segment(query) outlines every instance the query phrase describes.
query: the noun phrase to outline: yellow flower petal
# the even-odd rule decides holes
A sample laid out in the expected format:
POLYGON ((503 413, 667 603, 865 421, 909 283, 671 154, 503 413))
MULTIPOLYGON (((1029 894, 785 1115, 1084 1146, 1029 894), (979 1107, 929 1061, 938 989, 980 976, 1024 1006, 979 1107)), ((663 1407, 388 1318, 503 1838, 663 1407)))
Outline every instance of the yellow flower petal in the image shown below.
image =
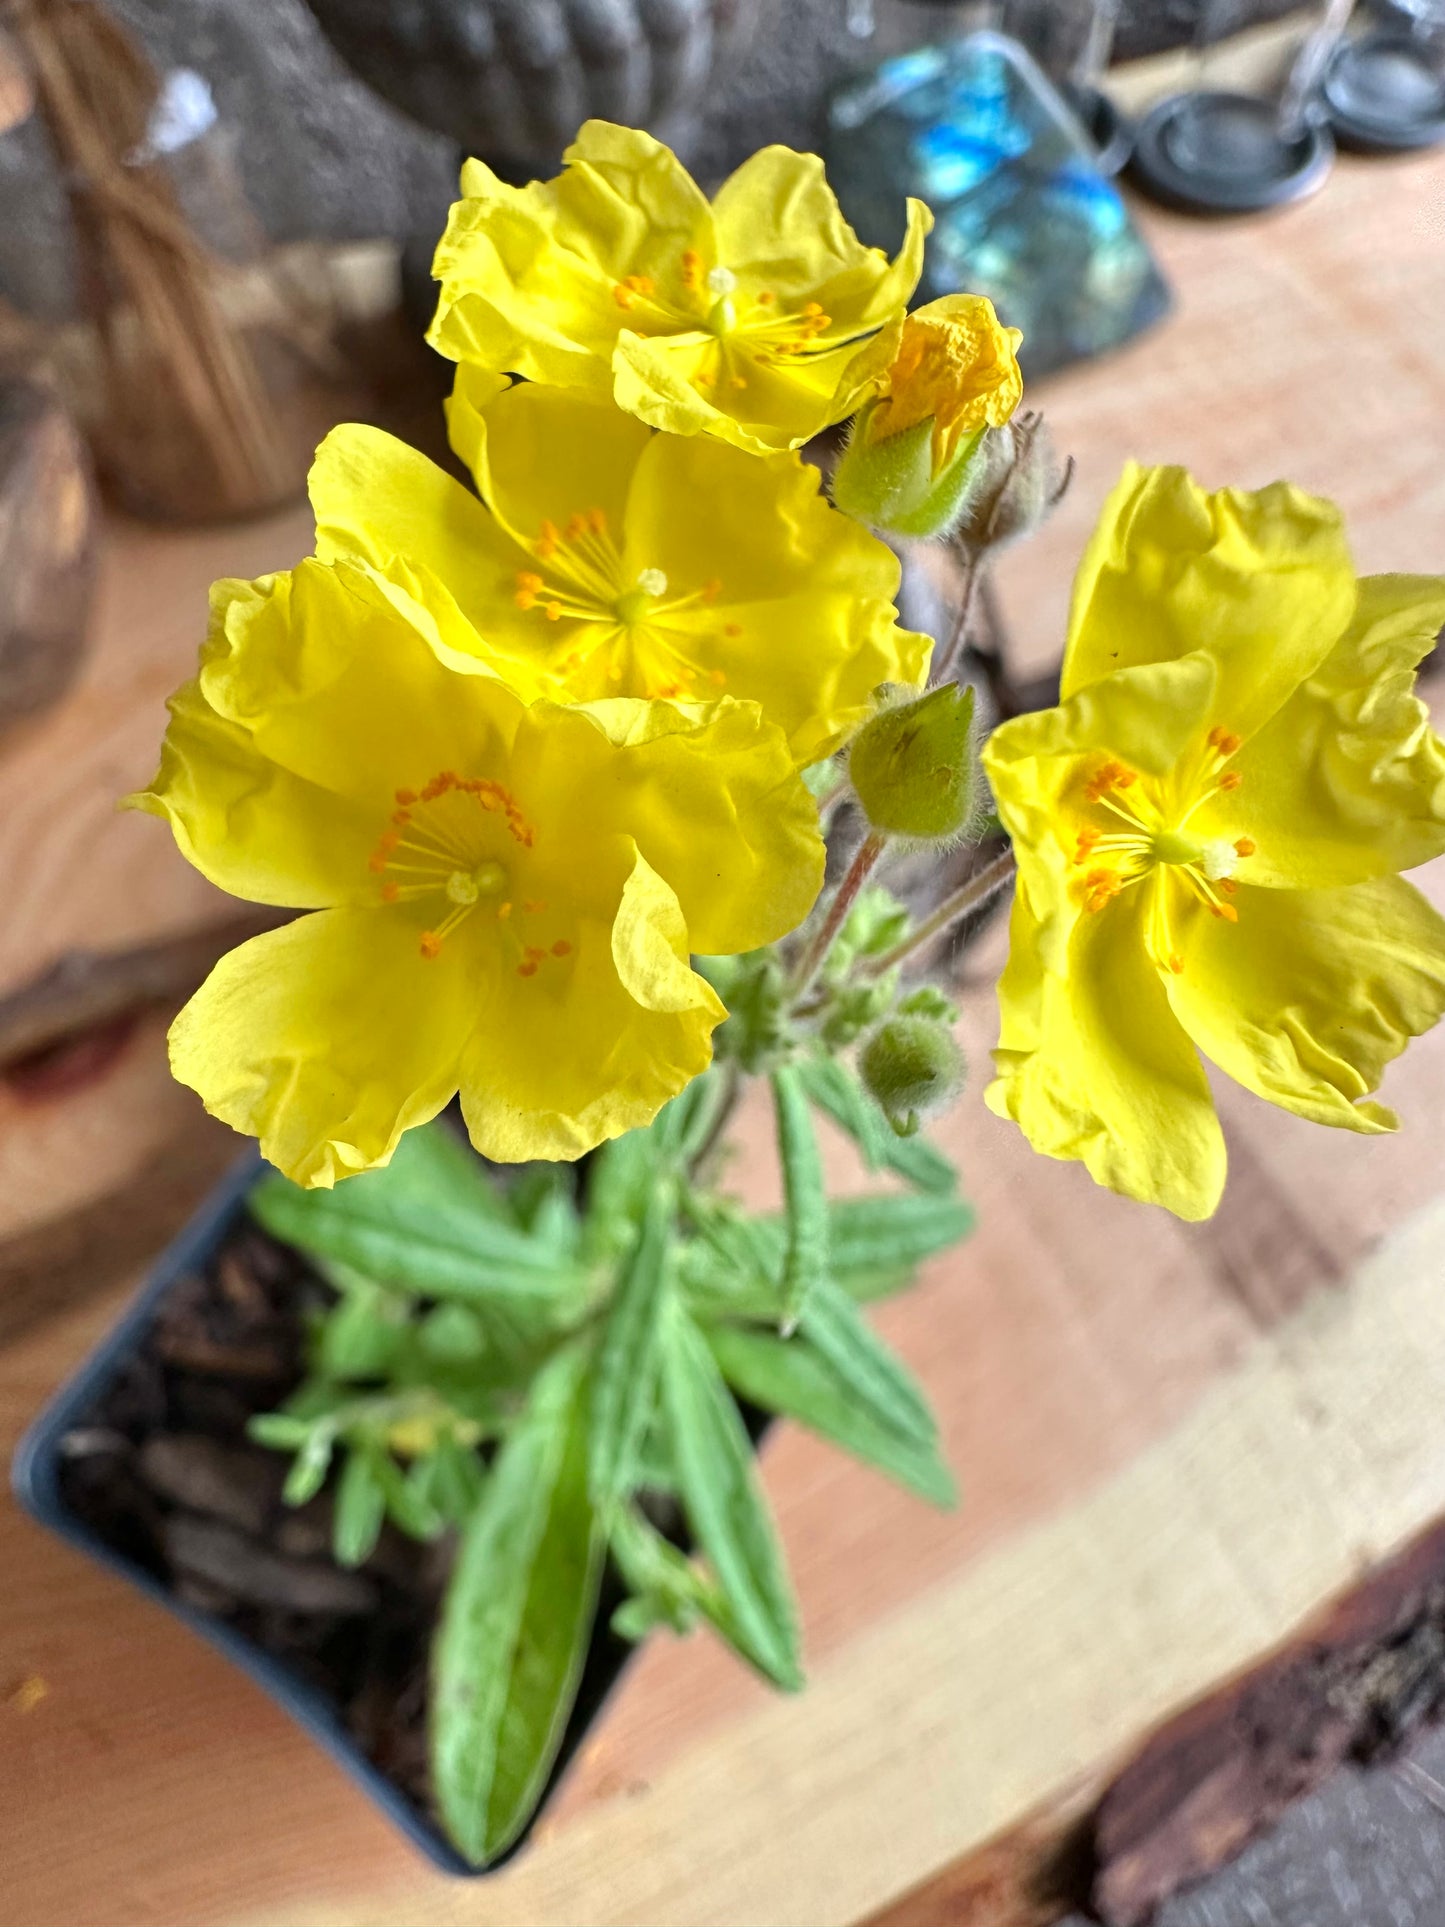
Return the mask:
POLYGON ((533 705, 518 731, 513 766, 519 794, 544 798, 559 820, 583 824, 598 837, 613 832, 634 837, 643 857, 677 894, 695 953, 728 955, 773 942, 802 923, 821 889, 824 855, 815 806, 800 778, 780 732, 764 723, 754 705, 726 701, 708 708, 617 699, 564 709, 546 703, 533 705))
POLYGON ((397 912, 346 908, 325 910, 255 938, 226 955, 171 1026, 171 1067, 178 1080, 197 1090, 210 1113, 260 1140, 263 1155, 299 1184, 321 1186, 388 1161, 403 1131, 427 1121, 441 1110, 456 1090, 461 1057, 478 1008, 477 988, 460 949, 426 964, 417 955, 415 924, 397 912))
POLYGON ((158 773, 148 788, 125 799, 125 804, 168 820, 182 854, 217 887, 254 902, 309 909, 355 901, 367 892, 367 862, 379 825, 355 804, 297 776, 258 754, 247 731, 215 713, 193 680, 173 695, 158 773))
POLYGON ((479 163, 469 162, 434 266, 442 291, 429 338, 443 355, 493 371, 508 370, 544 384, 612 394, 621 408, 671 433, 712 433, 753 451, 794 446, 851 411, 859 390, 853 370, 859 343, 900 316, 921 269, 923 240, 930 218, 921 203, 910 203, 907 238, 896 262, 861 246, 843 221, 816 157, 767 149, 723 186, 716 215, 674 157, 647 135, 591 121, 580 132, 558 180, 510 190, 479 163))
POLYGON ((702 689, 713 673, 730 696, 753 701, 787 733, 800 766, 827 756, 871 712, 875 688, 883 682, 919 683, 927 673, 931 641, 898 627, 893 601, 898 591, 899 565, 891 550, 848 517, 831 508, 820 490, 817 472, 791 452, 758 459, 709 439, 655 436, 638 463, 627 507, 625 561, 628 576, 653 567, 678 586, 716 583, 716 594, 666 615, 663 632, 703 674, 702 689))
POLYGON ((842 215, 819 156, 773 144, 754 153, 723 183, 712 204, 718 255, 733 271, 773 291, 782 300, 800 300, 812 295, 839 327, 874 325, 909 299, 921 272, 924 239, 932 224, 932 214, 921 200, 907 202, 907 233, 897 261, 890 267, 880 250, 863 247, 842 215))
POLYGON ((1233 1079, 1281 1107, 1319 1123, 1370 1133, 1396 1129, 1397 1119, 1385 1106, 1361 1101, 1378 1087, 1387 1064, 1445 1015, 1445 922, 1409 883, 1387 876, 1351 888, 1313 891, 1239 889, 1237 924, 1199 914, 1183 945, 1185 969, 1168 980, 1168 997, 1177 1016, 1201 1050, 1233 1079))
POLYGON ((567 972, 541 972, 529 982, 505 977, 482 1011, 463 1072, 462 1108, 475 1147, 497 1161, 576 1158, 603 1141, 646 1123, 711 1060, 711 1033, 726 1013, 713 991, 688 965, 688 933, 676 896, 624 839, 633 856, 613 926, 589 918, 579 926, 578 951, 567 972))
POLYGON ((1203 1219, 1217 1207, 1225 1176, 1225 1147, 1202 1067, 1185 1033, 1170 1012, 1164 989, 1143 948, 1143 900, 1137 892, 1098 915, 1076 919, 1061 972, 1043 968, 1037 920, 1022 878, 1012 915, 1009 963, 1000 982, 1001 1034, 995 1059, 998 1075, 984 1093, 991 1110, 1018 1123, 1034 1148, 1053 1158, 1082 1160, 1097 1183, 1144 1202, 1158 1203, 1185 1219, 1203 1219))
POLYGON ((465 369, 459 369, 448 424, 461 423, 460 445, 453 431, 453 447, 465 447, 482 497, 511 536, 530 550, 537 544, 547 523, 562 531, 574 515, 599 512, 614 534, 623 526, 633 471, 652 437, 644 425, 607 402, 590 401, 575 394, 530 384, 515 385, 478 409, 472 407, 465 369))
POLYGON ((454 761, 462 744, 481 757, 503 751, 522 704, 477 658, 445 652, 428 611, 377 573, 359 564, 306 561, 284 575, 216 586, 213 631, 204 651, 199 688, 212 709, 249 732, 258 754, 331 793, 363 804, 384 821, 396 788, 415 783, 454 761))
POLYGON ((1204 648, 1218 660, 1220 675, 1211 721, 1248 739, 1325 659, 1346 628, 1354 603, 1354 577, 1339 512, 1334 506, 1282 482, 1252 494, 1228 489, 1206 494, 1181 468, 1141 469, 1131 463, 1106 505, 1077 573, 1061 691, 1067 697, 1121 668, 1168 660, 1204 648))
POLYGON ((1445 579, 1385 575, 1360 581, 1357 612, 1344 637, 1265 729, 1245 743, 1232 764, 1242 779, 1238 791, 1219 797, 1200 821, 1201 833, 1233 840, 1246 835, 1255 847, 1240 876, 1252 884, 1289 888, 1331 888, 1410 869, 1445 851, 1445 747, 1432 729, 1425 704, 1414 694, 1415 669, 1445 624, 1445 579))

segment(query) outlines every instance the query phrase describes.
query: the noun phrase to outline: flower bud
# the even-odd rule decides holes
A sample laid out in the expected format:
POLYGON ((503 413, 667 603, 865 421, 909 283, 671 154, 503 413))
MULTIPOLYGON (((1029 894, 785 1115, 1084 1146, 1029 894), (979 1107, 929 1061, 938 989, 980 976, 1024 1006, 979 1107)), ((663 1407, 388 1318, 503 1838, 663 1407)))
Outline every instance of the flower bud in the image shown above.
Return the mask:
POLYGON ((922 1119, 943 1111, 961 1091, 965 1074, 964 1058, 951 1032, 925 1017, 893 1016, 873 1033, 859 1054, 858 1067, 863 1083, 900 1137, 915 1134, 922 1119))
POLYGON ((964 551, 977 555, 1000 549, 1040 526, 1061 499, 1072 476, 1072 460, 1061 461, 1042 415, 1033 412, 986 434, 975 458, 976 478, 952 531, 952 540, 964 551))
POLYGON ((928 844, 951 841, 966 829, 976 809, 977 773, 973 743, 974 687, 949 682, 896 706, 883 709, 861 728, 849 751, 849 776, 865 815, 873 829, 928 844))
POLYGON ((1016 357, 1021 332, 1000 326, 990 300, 979 295, 953 295, 928 304, 876 339, 872 352, 878 364, 869 383, 873 397, 860 411, 848 446, 835 471, 832 488, 835 505, 878 530, 908 536, 942 536, 957 522, 978 479, 977 454, 986 429, 1007 423, 1022 395, 1022 380, 1016 357))

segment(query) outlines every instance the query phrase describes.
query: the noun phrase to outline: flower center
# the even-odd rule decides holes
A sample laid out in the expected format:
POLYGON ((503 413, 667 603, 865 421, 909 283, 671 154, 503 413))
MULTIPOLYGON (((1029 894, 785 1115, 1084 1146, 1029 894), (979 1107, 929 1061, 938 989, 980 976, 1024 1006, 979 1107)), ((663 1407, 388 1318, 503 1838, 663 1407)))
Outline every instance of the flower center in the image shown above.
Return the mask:
POLYGON ((549 955, 561 959, 571 953, 572 943, 559 935, 548 945, 526 942, 513 925, 514 914, 524 919, 546 917, 549 907, 543 899, 520 898, 515 886, 536 837, 512 792, 491 778, 467 778, 444 769, 419 788, 395 791, 395 808, 369 859, 368 869, 379 878, 383 904, 436 902, 443 914, 420 934, 418 948, 423 959, 435 959, 447 938, 479 907, 503 927, 504 946, 512 955, 517 974, 530 978, 549 955))
MULTIPOLYGON (((1234 875, 1240 861, 1256 853, 1251 837, 1205 839, 1189 828, 1190 821, 1210 798, 1239 789, 1242 778, 1227 766, 1242 744, 1240 736, 1216 726, 1205 739, 1202 754, 1189 758, 1163 782, 1145 778, 1116 759, 1105 760, 1085 784, 1084 795, 1094 814, 1078 829, 1073 865, 1081 871, 1082 902, 1088 912, 1099 913, 1123 891, 1162 869, 1176 876, 1214 916, 1234 924, 1239 913, 1227 899, 1237 891, 1234 875)), ((1169 927, 1169 892, 1156 890, 1149 942, 1155 962, 1178 975, 1185 962, 1174 946, 1169 927)))
MULTIPOLYGON (((575 692, 578 672, 595 662, 599 695, 609 690, 655 698, 714 696, 727 683, 724 672, 692 661, 689 646, 698 639, 690 618, 717 599, 723 585, 715 577, 698 589, 672 595, 668 576, 659 568, 647 566, 627 581, 620 549, 611 535, 604 510, 595 508, 573 514, 563 529, 546 520, 532 551, 538 566, 517 573, 514 600, 518 608, 551 623, 585 624, 584 630, 567 632, 566 651, 554 675, 556 683, 575 692)), ((741 632, 729 623, 722 632, 731 637, 741 632)))

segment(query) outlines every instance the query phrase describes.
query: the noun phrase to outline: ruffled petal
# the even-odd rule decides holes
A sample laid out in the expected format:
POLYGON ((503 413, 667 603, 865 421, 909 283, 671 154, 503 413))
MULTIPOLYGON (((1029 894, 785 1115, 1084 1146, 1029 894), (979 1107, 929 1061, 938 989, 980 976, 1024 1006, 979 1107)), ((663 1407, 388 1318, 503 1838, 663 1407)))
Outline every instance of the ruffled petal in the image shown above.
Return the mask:
POLYGON ((481 494, 504 529, 528 553, 540 536, 545 521, 563 530, 574 513, 601 510, 615 536, 621 530, 634 470, 652 437, 644 424, 607 403, 534 384, 518 384, 488 400, 479 412, 460 370, 449 416, 454 447, 466 449, 481 494))
POLYGON ((1204 1219, 1217 1208, 1225 1177, 1225 1145, 1202 1067, 1145 953, 1143 923, 1148 908, 1137 891, 1097 914, 1075 917, 1060 971, 1045 967, 1039 922, 1022 875, 1011 921, 1010 957, 999 987, 1001 1030, 995 1061, 998 1075, 984 1093, 991 1110, 1018 1123, 1035 1149, 1053 1158, 1082 1160, 1097 1183, 1141 1201, 1160 1204, 1186 1220, 1204 1219))
POLYGON ((482 1009, 462 1073, 462 1106, 473 1142, 484 1155, 500 1161, 576 1158, 605 1140, 646 1124, 711 1061, 711 1032, 727 1013, 709 985, 688 966, 688 931, 676 896, 626 839, 619 839, 612 854, 625 872, 613 922, 593 914, 579 920, 574 955, 526 980, 502 974, 496 995, 482 1009))
POLYGON ((475 955, 464 946, 452 947, 430 963, 418 958, 414 921, 395 911, 328 909, 252 939, 224 957, 174 1022, 169 1036, 173 1075, 199 1093, 208 1111, 258 1139, 265 1157, 300 1185, 321 1186, 388 1161, 404 1131, 435 1117, 457 1089, 462 1054, 478 1008, 475 955))
POLYGON ((1131 463, 1102 513, 1076 577, 1061 689, 1066 699, 1120 669, 1207 650, 1220 666, 1214 713, 1203 719, 1247 738, 1269 721, 1289 695, 1319 667, 1345 631, 1354 606, 1355 580, 1339 512, 1334 505, 1281 482, 1253 494, 1229 489, 1207 494, 1180 468, 1142 469, 1131 463))
POLYGON ((249 583, 221 582, 213 592, 212 628, 203 655, 199 687, 210 706, 249 734, 259 755, 317 786, 373 810, 380 830, 397 787, 418 785, 448 766, 484 774, 505 753, 522 703, 482 662, 447 645, 442 630, 470 635, 470 629, 436 579, 409 575, 410 591, 361 564, 304 561, 288 573, 249 583), (424 593, 432 598, 430 608, 415 599, 424 593))
POLYGON ((786 304, 815 298, 838 326, 872 325, 907 302, 921 273, 923 242, 933 220, 924 203, 910 199, 905 243, 893 265, 880 250, 863 247, 842 214, 820 158, 775 144, 753 153, 723 184, 712 203, 718 259, 752 286, 770 289, 786 304))
POLYGON ((1445 746, 1430 726, 1429 712, 1414 691, 1416 667, 1445 625, 1445 578, 1383 576, 1360 580, 1357 611, 1345 635, 1308 681, 1288 699, 1268 726, 1244 745, 1232 764, 1242 779, 1238 791, 1217 797, 1199 819, 1200 834, 1232 840, 1246 836, 1256 847, 1239 874, 1253 885, 1311 889, 1339 887, 1412 868, 1445 851, 1445 746))
POLYGON ((656 436, 637 465, 627 509, 626 573, 654 567, 666 575, 669 598, 690 597, 716 582, 716 594, 666 615, 659 634, 672 639, 686 660, 722 677, 727 694, 757 703, 788 734, 800 764, 829 753, 870 711, 873 692, 884 681, 916 683, 926 674, 931 642, 896 626, 899 561, 885 545, 827 503, 816 471, 791 453, 759 459, 710 440, 656 436))
POLYGON ((248 900, 287 907, 313 908, 356 901, 373 893, 366 863, 377 834, 375 818, 351 802, 299 777, 259 753, 247 731, 215 713, 193 680, 169 699, 170 719, 162 747, 159 771, 149 787, 124 799, 126 805, 167 819, 182 855, 217 887, 248 900))
POLYGON ((1388 876, 1343 889, 1296 891, 1242 887, 1234 899, 1238 923, 1212 918, 1197 905, 1183 940, 1184 972, 1167 980, 1172 1009, 1199 1048, 1230 1077, 1271 1102, 1318 1123, 1369 1133, 1394 1130, 1398 1119, 1382 1105, 1362 1101, 1378 1087, 1387 1065, 1445 1014, 1445 920, 1404 880, 1388 876))
MULTIPOLYGON (((565 709, 545 702, 531 706, 518 728, 512 766, 519 795, 539 802, 558 838, 618 834, 634 838, 645 860, 678 896, 693 951, 703 954, 732 954, 773 942, 802 923, 821 889, 824 858, 816 807, 800 779, 782 732, 762 718, 756 706, 726 700, 707 707, 618 699, 565 709)), ((539 832, 536 849, 542 858, 550 840, 539 832)))

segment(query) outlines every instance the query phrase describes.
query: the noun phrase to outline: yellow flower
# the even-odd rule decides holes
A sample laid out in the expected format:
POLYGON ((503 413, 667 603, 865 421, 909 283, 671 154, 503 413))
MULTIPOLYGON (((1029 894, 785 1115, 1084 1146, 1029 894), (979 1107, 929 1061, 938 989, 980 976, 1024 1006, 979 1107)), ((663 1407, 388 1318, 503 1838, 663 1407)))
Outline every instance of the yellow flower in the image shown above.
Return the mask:
POLYGON ((401 582, 418 568, 442 585, 475 627, 474 642, 525 693, 582 701, 614 696, 710 701, 721 694, 755 702, 785 732, 800 766, 828 754, 872 711, 872 691, 883 681, 918 683, 927 672, 930 639, 897 628, 893 602, 900 568, 892 551, 826 502, 816 472, 790 451, 759 458, 710 440, 657 435, 607 401, 523 383, 513 388, 464 368, 450 407, 452 440, 474 471, 487 508, 426 458, 379 430, 351 425, 335 430, 321 447, 310 481, 322 559, 349 557, 401 582))
POLYGON ((300 1184, 321 1185, 389 1160, 402 1132, 433 1117, 458 1090, 474 1144, 493 1159, 568 1158, 648 1120, 706 1064, 722 1005, 688 963, 689 950, 729 953, 774 941, 804 917, 820 886, 823 859, 815 814, 780 733, 746 703, 686 707, 619 699, 584 706, 530 705, 447 638, 466 630, 455 604, 417 576, 405 591, 358 563, 306 561, 286 575, 218 584, 199 676, 175 695, 158 777, 132 804, 168 818, 183 854, 223 890, 314 912, 230 952, 177 1019, 171 1034, 172 1069, 220 1118, 260 1138, 264 1155, 300 1184))
POLYGON ((1019 329, 1002 326, 988 297, 960 293, 933 301, 907 316, 890 363, 877 379, 878 398, 859 427, 865 441, 874 445, 927 421, 932 423, 931 452, 935 475, 951 461, 962 439, 1008 422, 1022 399, 1023 383, 1016 356, 1023 337, 1019 329))
POLYGON ((861 245, 841 215, 818 158, 773 145, 754 155, 725 182, 711 205, 671 152, 646 133, 589 120, 566 155, 564 173, 554 181, 510 188, 481 163, 469 160, 433 267, 442 289, 429 339, 439 352, 457 361, 606 396, 653 426, 686 435, 707 432, 754 452, 793 447, 852 412, 861 392, 859 347, 884 326, 896 325, 921 272, 923 240, 932 220, 922 202, 909 201, 907 236, 896 261, 861 245))
POLYGON ((1445 1013, 1445 922, 1398 873, 1445 851, 1445 753, 1413 691, 1414 669, 1445 621, 1445 580, 1402 576, 1355 579, 1337 510, 1281 483, 1257 493, 1204 493, 1180 469, 1129 470, 1109 502, 1079 570, 1059 707, 997 729, 983 759, 1020 863, 991 1108, 1017 1121, 1037 1150, 1084 1161, 1097 1182, 1196 1220, 1216 1208, 1226 1172, 1223 1139, 1197 1051, 1257 1095, 1311 1120, 1371 1134, 1396 1128, 1395 1114, 1369 1099, 1389 1062, 1445 1013))

